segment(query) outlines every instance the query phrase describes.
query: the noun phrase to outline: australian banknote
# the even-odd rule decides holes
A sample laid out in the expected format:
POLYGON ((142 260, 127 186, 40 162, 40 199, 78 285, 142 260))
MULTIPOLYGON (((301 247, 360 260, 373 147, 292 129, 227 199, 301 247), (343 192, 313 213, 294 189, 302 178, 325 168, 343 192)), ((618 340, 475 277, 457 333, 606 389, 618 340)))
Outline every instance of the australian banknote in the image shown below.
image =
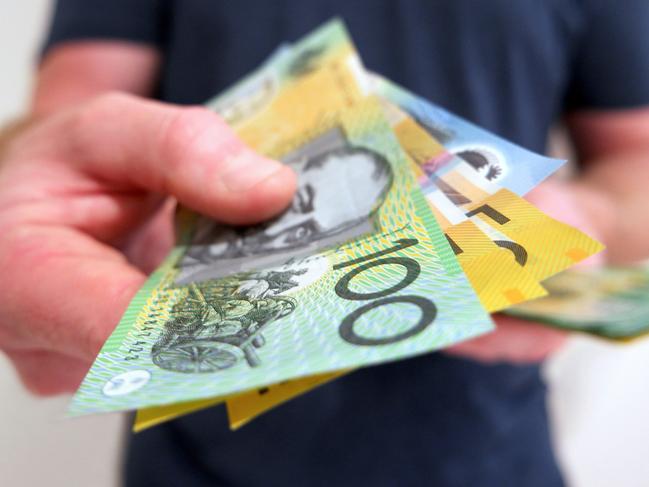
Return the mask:
MULTIPOLYGON (((442 111, 391 84, 394 89, 392 98, 406 100, 405 106, 416 106, 427 115, 428 129, 408 115, 392 112, 389 118, 392 126, 409 159, 416 162, 415 174, 428 199, 429 206, 449 238, 463 269, 482 303, 491 312, 546 294, 536 276, 527 272, 524 267, 529 261, 539 268, 536 250, 532 245, 529 252, 512 238, 517 238, 519 229, 529 227, 523 222, 532 222, 540 228, 549 223, 543 214, 524 201, 514 200, 524 206, 523 211, 512 211, 512 205, 497 204, 482 216, 479 211, 468 215, 473 210, 490 202, 486 199, 497 194, 502 197, 501 191, 505 184, 521 193, 526 192, 560 166, 562 162, 530 153, 463 121, 450 113, 442 111), (445 134, 445 140, 462 140, 460 147, 475 149, 473 152, 458 151, 454 153, 435 138, 432 134, 445 134), (506 223, 506 234, 494 227, 506 223), (518 177, 527 180, 526 184, 517 184, 518 177), (531 169, 526 161, 539 166, 531 169), (482 221, 480 216, 495 217, 482 221), (513 162, 507 165, 507 157, 513 162)), ((232 427, 237 427, 269 409, 289 399, 340 375, 336 373, 306 379, 289 381, 238 395, 227 399, 228 411, 232 427)), ((560 240, 576 249, 581 233, 566 226, 560 240)), ((136 424, 144 425, 165 418, 155 411, 144 411, 136 424)), ((195 410, 196 404, 189 403, 172 408, 174 415, 195 410)), ((595 251, 596 243, 580 254, 575 251, 573 257, 578 260, 595 251)), ((575 262, 569 258, 559 264, 566 267, 575 262)), ((545 251, 548 240, 544 238, 541 250, 545 251)), ((212 404, 220 403, 223 398, 217 398, 212 404)), ((585 236, 587 245, 593 243, 585 236)))
POLYGON ((573 331, 578 331, 620 341, 628 340, 649 333, 649 264, 623 267, 612 267, 572 270, 560 274, 545 282, 550 296, 532 302, 519 305, 507 310, 508 314, 573 331))
POLYGON ((566 161, 547 157, 534 153, 508 141, 410 92, 390 81, 373 73, 369 78, 372 91, 401 108, 430 133, 446 150, 448 154, 442 155, 440 160, 433 160, 422 167, 428 176, 431 183, 435 183, 435 178, 451 172, 456 171, 475 187, 478 194, 496 189, 505 188, 519 195, 524 195, 563 165, 566 161), (468 163, 482 178, 476 177, 466 169, 460 168, 462 161, 468 163))
MULTIPOLYGON (((417 163, 420 183, 441 227, 445 231, 461 261, 465 262, 488 252, 487 240, 511 252, 513 258, 537 282, 547 278, 602 250, 603 246, 581 232, 546 215, 521 197, 559 168, 565 162, 532 153, 498 137, 460 118, 380 77, 372 76, 373 90, 407 113, 400 115, 393 110, 391 118, 403 145, 413 147, 408 152, 417 163), (488 237, 479 248, 475 226, 488 237)), ((529 293, 535 292, 522 284, 517 286, 529 293)))
MULTIPOLYGON (((279 141, 284 150, 291 150, 291 142, 307 135, 328 122, 342 107, 349 108, 369 93, 365 71, 346 31, 340 21, 332 20, 296 44, 280 46, 263 65, 207 104, 233 126, 245 140, 262 150, 279 141)), ((211 247, 204 245, 198 237, 181 262, 182 269, 177 277, 177 283, 183 282, 191 275, 198 276, 197 272, 214 276, 246 268, 251 262, 244 248, 237 256, 224 245, 217 265, 205 270, 195 258, 208 252, 211 247)), ((135 424, 136 430, 222 401, 226 398, 217 398, 209 401, 200 400, 143 409, 138 412, 135 424)), ((246 229, 247 234, 257 236, 241 239, 265 251, 256 253, 255 265, 259 266, 263 258, 267 263, 280 262, 288 254, 294 257, 299 253, 305 255, 314 250, 313 245, 325 246, 325 238, 314 240, 310 245, 288 248, 282 253, 268 251, 260 246, 257 232, 246 229)), ((286 400, 300 389, 298 381, 282 382, 282 387, 265 388, 264 402, 286 400)), ((219 226, 206 218, 197 225, 208 237, 219 226)), ((248 411, 245 400, 237 403, 245 406, 230 408, 236 411, 248 411)), ((318 172, 306 171, 301 177, 320 176, 318 172)), ((303 384, 313 384, 314 380, 308 377, 303 384)), ((222 231, 232 233, 232 229, 220 227, 222 231)), ((309 183, 305 182, 304 187, 308 189, 309 183)))
MULTIPOLYGON (((349 108, 369 93, 367 78, 359 57, 341 22, 335 20, 326 24, 296 44, 285 44, 276 50, 263 65, 207 104, 225 118, 247 142, 263 150, 278 141, 290 150, 291 142, 314 131, 313 127, 325 123, 343 107, 349 108)), ((245 250, 236 255, 225 245, 218 264, 209 269, 200 266, 194 257, 208 252, 209 246, 202 245, 198 239, 183 260, 186 269, 180 272, 176 282, 181 283, 197 271, 215 276, 236 269, 243 270, 252 263, 245 250)), ((139 429, 205 406, 205 400, 150 408, 140 411, 136 418, 135 428, 139 429)), ((298 390, 300 381, 284 382, 281 387, 264 388, 263 402, 286 400, 298 390)), ((255 258, 255 265, 259 265, 262 258, 269 262, 282 262, 282 254, 265 252, 255 258)), ((307 254, 314 249, 304 245, 297 248, 287 248, 283 255, 307 254)), ((215 223, 205 219, 198 228, 218 227, 215 223)), ((325 239, 314 240, 311 245, 324 245, 325 239)), ((235 411, 249 411, 247 407, 231 407, 235 411)), ((307 378, 303 385, 313 384, 313 379, 307 378)), ((232 229, 221 227, 223 231, 232 233, 232 229)), ((237 403, 246 405, 245 398, 237 403)), ((257 233, 246 229, 251 236, 257 233)), ((311 170, 303 175, 310 176, 311 170)))
MULTIPOLYGON (((520 159, 518 149, 442 110, 442 116, 413 118, 430 134, 444 134, 439 156, 426 161, 419 181, 430 201, 426 205, 410 171, 400 179, 393 176, 410 165, 388 128, 376 102, 363 101, 376 83, 370 83, 341 23, 332 22, 296 44, 279 49, 261 68, 211 103, 253 148, 293 166, 300 176, 300 190, 290 210, 275 221, 242 232, 185 212, 181 216, 181 243, 140 294, 105 348, 73 404, 73 413, 151 406, 142 410, 137 418, 142 427, 227 400, 231 424, 239 426, 272 406, 336 377, 352 368, 433 350, 489 330, 490 324, 471 292, 450 246, 431 214, 430 194, 438 191, 458 209, 458 196, 495 196, 502 187, 521 195, 533 184, 517 184, 510 170, 535 159, 520 159), (459 279, 460 285, 451 286, 462 304, 465 293, 473 297, 464 308, 478 312, 479 323, 473 324, 467 315, 450 317, 440 311, 439 288, 459 279), (351 146, 380 154, 390 165, 390 182, 367 153, 348 153, 351 146), (435 308, 434 324, 418 330, 432 309, 420 299, 426 284, 435 308), (461 194, 452 186, 458 174, 475 186, 461 194), (338 336, 322 326, 322 316, 338 323, 338 336), (350 180, 346 191, 327 191, 328 185, 350 180), (347 345, 345 336, 364 352, 342 351, 347 345), (465 329, 458 335, 448 334, 463 318, 465 329), (371 287, 388 284, 386 297, 371 287), (409 347, 379 340, 396 337, 409 347), (418 275, 412 283, 412 261, 417 261, 418 275), (349 194, 347 207, 333 209, 349 194), (423 270, 437 268, 435 278, 423 270), (428 260, 423 267, 417 256, 428 260)), ((460 223, 478 231, 463 250, 465 259, 482 245, 495 245, 496 233, 480 241, 482 212, 469 215, 466 207, 460 223)), ((561 164, 556 161, 542 169, 522 168, 532 181, 540 181, 561 164)), ((514 242, 513 238, 501 231, 498 240, 514 242)), ((500 209, 512 206, 506 198, 500 209)), ((511 294, 510 303, 521 298, 511 294)))
MULTIPOLYGON (((406 153, 416 177, 423 189, 429 190, 434 186, 430 179, 436 179, 435 183, 441 188, 428 194, 436 196, 427 198, 428 203, 442 229, 447 237, 462 267, 483 305, 490 312, 499 311, 514 304, 546 295, 546 291, 535 278, 526 271, 524 267, 527 256, 523 249, 510 241, 496 238, 480 229, 470 216, 471 208, 463 208, 462 203, 455 198, 463 188, 462 184, 449 195, 445 194, 450 190, 442 178, 437 178, 431 161, 438 161, 437 168, 444 164, 454 164, 460 166, 465 163, 452 154, 426 130, 411 117, 387 100, 383 100, 383 105, 391 125, 400 144, 406 153), (444 216, 450 212, 449 218, 444 216)), ((486 193, 473 198, 472 202, 475 208, 485 203, 486 193)))
MULTIPOLYGON (((307 256, 286 259, 282 264, 266 267, 266 260, 251 269, 224 277, 211 274, 223 248, 220 230, 214 235, 214 249, 199 226, 203 220, 185 216, 180 243, 134 300, 118 328, 105 345, 71 405, 71 414, 129 409, 232 394, 293 378, 385 362, 427 352, 491 330, 492 322, 479 303, 433 217, 376 100, 369 98, 296 143, 281 157, 299 173, 318 171, 318 178, 299 178, 306 184, 297 191, 300 210, 254 231, 270 236, 259 255, 305 245, 325 237, 327 246, 307 256), (192 257, 193 271, 178 282, 195 238, 200 238, 201 251, 192 257), (345 244, 328 239, 339 234, 345 244)), ((236 245, 247 245, 245 238, 235 234, 236 245)))
POLYGON ((226 91, 207 103, 208 107, 218 112, 236 131, 243 140, 263 153, 270 153, 295 141, 298 134, 309 133, 324 124, 340 110, 349 108, 370 93, 368 79, 360 58, 342 22, 333 19, 297 43, 279 49, 258 69, 226 91), (278 114, 282 117, 279 123, 278 114))
MULTIPOLYGON (((526 193, 562 165, 562 161, 541 156, 522 149, 384 80, 374 77, 370 86, 384 98, 382 105, 415 175, 437 220, 447 236, 466 275, 483 305, 491 313, 547 294, 540 281, 601 250, 602 245, 576 229, 550 218, 518 195, 526 193), (419 116, 417 120, 393 104, 397 102, 419 116), (436 137, 443 139, 449 146, 444 145, 436 137)), ((252 391, 227 401, 231 426, 236 427, 271 408, 322 383, 300 380, 264 388, 263 392, 252 391)))

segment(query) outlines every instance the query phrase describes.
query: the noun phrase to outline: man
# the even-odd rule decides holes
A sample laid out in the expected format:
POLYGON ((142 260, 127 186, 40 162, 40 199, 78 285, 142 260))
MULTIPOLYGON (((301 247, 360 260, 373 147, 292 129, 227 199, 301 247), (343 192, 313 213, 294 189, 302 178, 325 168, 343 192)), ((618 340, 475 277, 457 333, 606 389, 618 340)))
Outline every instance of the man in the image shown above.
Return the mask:
MULTIPOLYGON (((649 227, 646 223, 649 135, 649 48, 645 35, 649 6, 645 0, 614 1, 518 0, 285 1, 131 0, 60 0, 39 72, 31 115, 35 122, 5 150, 0 178, 0 288, 0 345, 13 361, 27 387, 43 395, 73 390, 145 277, 171 244, 169 195, 188 206, 225 223, 255 223, 280 213, 290 202, 296 179, 292 171, 243 147, 221 119, 202 110, 162 104, 138 98, 152 96, 178 104, 201 103, 260 63, 279 42, 292 41, 336 13, 345 19, 368 66, 428 98, 531 149, 543 151, 550 125, 564 116, 582 162, 583 172, 571 183, 547 183, 532 195, 536 204, 605 241, 611 262, 646 257, 649 246, 649 227)), ((129 485, 347 485, 562 486, 551 448, 538 361, 559 346, 564 336, 547 328, 498 317, 498 332, 454 347, 450 354, 435 354, 357 372, 280 407, 233 434, 226 430, 223 409, 209 409, 133 437, 126 470, 129 485)))

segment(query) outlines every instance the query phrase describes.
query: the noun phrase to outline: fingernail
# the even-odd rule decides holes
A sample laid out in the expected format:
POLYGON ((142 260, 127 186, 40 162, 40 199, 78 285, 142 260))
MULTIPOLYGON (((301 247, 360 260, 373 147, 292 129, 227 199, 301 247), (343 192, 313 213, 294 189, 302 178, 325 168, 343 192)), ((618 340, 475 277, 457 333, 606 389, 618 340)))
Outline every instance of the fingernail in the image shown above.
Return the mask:
POLYGON ((281 170, 283 166, 280 162, 261 156, 250 150, 245 150, 232 157, 234 158, 228 163, 228 170, 222 177, 222 181, 228 190, 234 192, 241 192, 249 189, 281 170))

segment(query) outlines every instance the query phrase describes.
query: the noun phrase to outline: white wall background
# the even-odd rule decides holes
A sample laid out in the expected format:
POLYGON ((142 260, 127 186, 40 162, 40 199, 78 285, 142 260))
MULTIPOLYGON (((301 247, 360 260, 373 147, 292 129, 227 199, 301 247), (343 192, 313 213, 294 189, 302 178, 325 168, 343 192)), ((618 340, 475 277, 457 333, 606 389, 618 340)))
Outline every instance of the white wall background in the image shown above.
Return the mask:
MULTIPOLYGON (((546 371, 551 390, 550 403, 557 447, 569 484, 573 487, 649 487, 649 339, 620 347, 579 335, 547 365, 546 371)), ((118 468, 122 447, 123 419, 118 416, 93 417, 76 420, 63 420, 68 397, 44 400, 31 397, 22 389, 9 363, 0 354, 0 486, 31 487, 45 485, 49 487, 71 487, 78 486, 111 487, 119 485, 118 468)), ((35 53, 45 27, 50 2, 46 0, 0 0, 0 124, 23 111, 30 92, 35 53)))

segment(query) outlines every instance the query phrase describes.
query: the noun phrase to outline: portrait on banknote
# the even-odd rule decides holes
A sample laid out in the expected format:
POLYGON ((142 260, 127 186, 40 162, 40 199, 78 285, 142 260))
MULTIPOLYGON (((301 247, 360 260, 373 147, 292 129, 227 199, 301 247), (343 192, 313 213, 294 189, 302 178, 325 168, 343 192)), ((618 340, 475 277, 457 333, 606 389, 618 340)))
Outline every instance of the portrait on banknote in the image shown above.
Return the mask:
POLYGON ((251 227, 239 228, 225 226, 208 218, 201 218, 188 250, 178 263, 179 272, 175 283, 184 284, 217 278, 221 276, 284 262, 289 259, 313 253, 376 230, 373 216, 382 203, 392 183, 392 175, 389 163, 379 154, 370 150, 350 145, 340 129, 332 129, 282 158, 298 175, 298 189, 292 203, 283 214, 270 222, 251 227))

